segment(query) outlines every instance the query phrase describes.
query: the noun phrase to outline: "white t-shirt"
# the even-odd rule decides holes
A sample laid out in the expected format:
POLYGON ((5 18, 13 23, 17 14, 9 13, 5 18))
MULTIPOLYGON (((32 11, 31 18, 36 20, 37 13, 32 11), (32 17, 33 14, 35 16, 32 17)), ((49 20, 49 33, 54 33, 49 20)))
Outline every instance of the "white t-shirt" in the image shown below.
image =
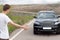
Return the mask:
POLYGON ((9 39, 9 37, 8 26, 7 27, 8 23, 8 22, 12 21, 11 20, 8 16, 3 13, 0 13, 0 38, 5 39, 9 39))

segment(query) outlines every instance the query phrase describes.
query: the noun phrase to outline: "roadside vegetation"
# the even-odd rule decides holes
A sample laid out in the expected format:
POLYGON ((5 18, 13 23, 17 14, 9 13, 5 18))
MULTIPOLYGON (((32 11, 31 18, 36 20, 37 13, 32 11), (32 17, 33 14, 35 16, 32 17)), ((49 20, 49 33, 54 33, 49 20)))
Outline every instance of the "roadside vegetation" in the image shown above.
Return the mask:
POLYGON ((0 6, 0 12, 2 12, 2 8, 3 8, 1 4, 0 6))
MULTIPOLYGON (((12 20, 16 23, 22 25, 30 20, 34 19, 33 18, 33 16, 27 16, 29 15, 25 16, 14 16, 10 14, 7 15, 12 19, 10 20, 12 20)), ((11 25, 9 25, 9 32, 11 32, 15 30, 16 28, 17 30, 17 28, 11 25)))

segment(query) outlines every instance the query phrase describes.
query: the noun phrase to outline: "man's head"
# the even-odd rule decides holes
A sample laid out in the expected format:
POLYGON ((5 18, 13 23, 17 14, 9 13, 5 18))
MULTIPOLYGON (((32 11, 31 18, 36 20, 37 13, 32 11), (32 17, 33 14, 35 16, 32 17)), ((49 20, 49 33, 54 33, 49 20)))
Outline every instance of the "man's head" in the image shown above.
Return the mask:
POLYGON ((3 12, 7 13, 5 14, 9 13, 10 9, 10 5, 6 4, 3 6, 3 12))

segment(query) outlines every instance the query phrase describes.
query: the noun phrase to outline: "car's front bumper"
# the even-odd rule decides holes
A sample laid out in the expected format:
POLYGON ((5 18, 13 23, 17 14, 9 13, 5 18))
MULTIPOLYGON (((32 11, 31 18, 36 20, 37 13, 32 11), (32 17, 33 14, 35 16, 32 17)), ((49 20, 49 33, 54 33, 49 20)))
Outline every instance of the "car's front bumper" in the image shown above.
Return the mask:
POLYGON ((57 28, 59 27, 51 27, 51 29, 43 29, 43 27, 38 27, 34 26, 35 31, 40 32, 45 32, 43 31, 48 32, 53 32, 57 31, 57 28))

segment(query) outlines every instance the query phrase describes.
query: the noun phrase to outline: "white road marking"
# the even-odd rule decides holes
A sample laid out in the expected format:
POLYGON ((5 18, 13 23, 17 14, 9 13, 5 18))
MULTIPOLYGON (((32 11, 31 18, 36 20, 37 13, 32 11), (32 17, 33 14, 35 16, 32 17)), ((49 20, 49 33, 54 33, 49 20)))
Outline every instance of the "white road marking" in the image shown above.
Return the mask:
POLYGON ((22 29, 10 39, 8 40, 13 40, 15 38, 23 31, 25 30, 23 29, 22 29))
MULTIPOLYGON (((18 32, 11 38, 8 40, 12 40, 16 38, 20 33, 24 31, 24 29, 22 29, 18 32)), ((36 20, 34 19, 29 22, 23 25, 30 25, 31 24, 36 20)))

